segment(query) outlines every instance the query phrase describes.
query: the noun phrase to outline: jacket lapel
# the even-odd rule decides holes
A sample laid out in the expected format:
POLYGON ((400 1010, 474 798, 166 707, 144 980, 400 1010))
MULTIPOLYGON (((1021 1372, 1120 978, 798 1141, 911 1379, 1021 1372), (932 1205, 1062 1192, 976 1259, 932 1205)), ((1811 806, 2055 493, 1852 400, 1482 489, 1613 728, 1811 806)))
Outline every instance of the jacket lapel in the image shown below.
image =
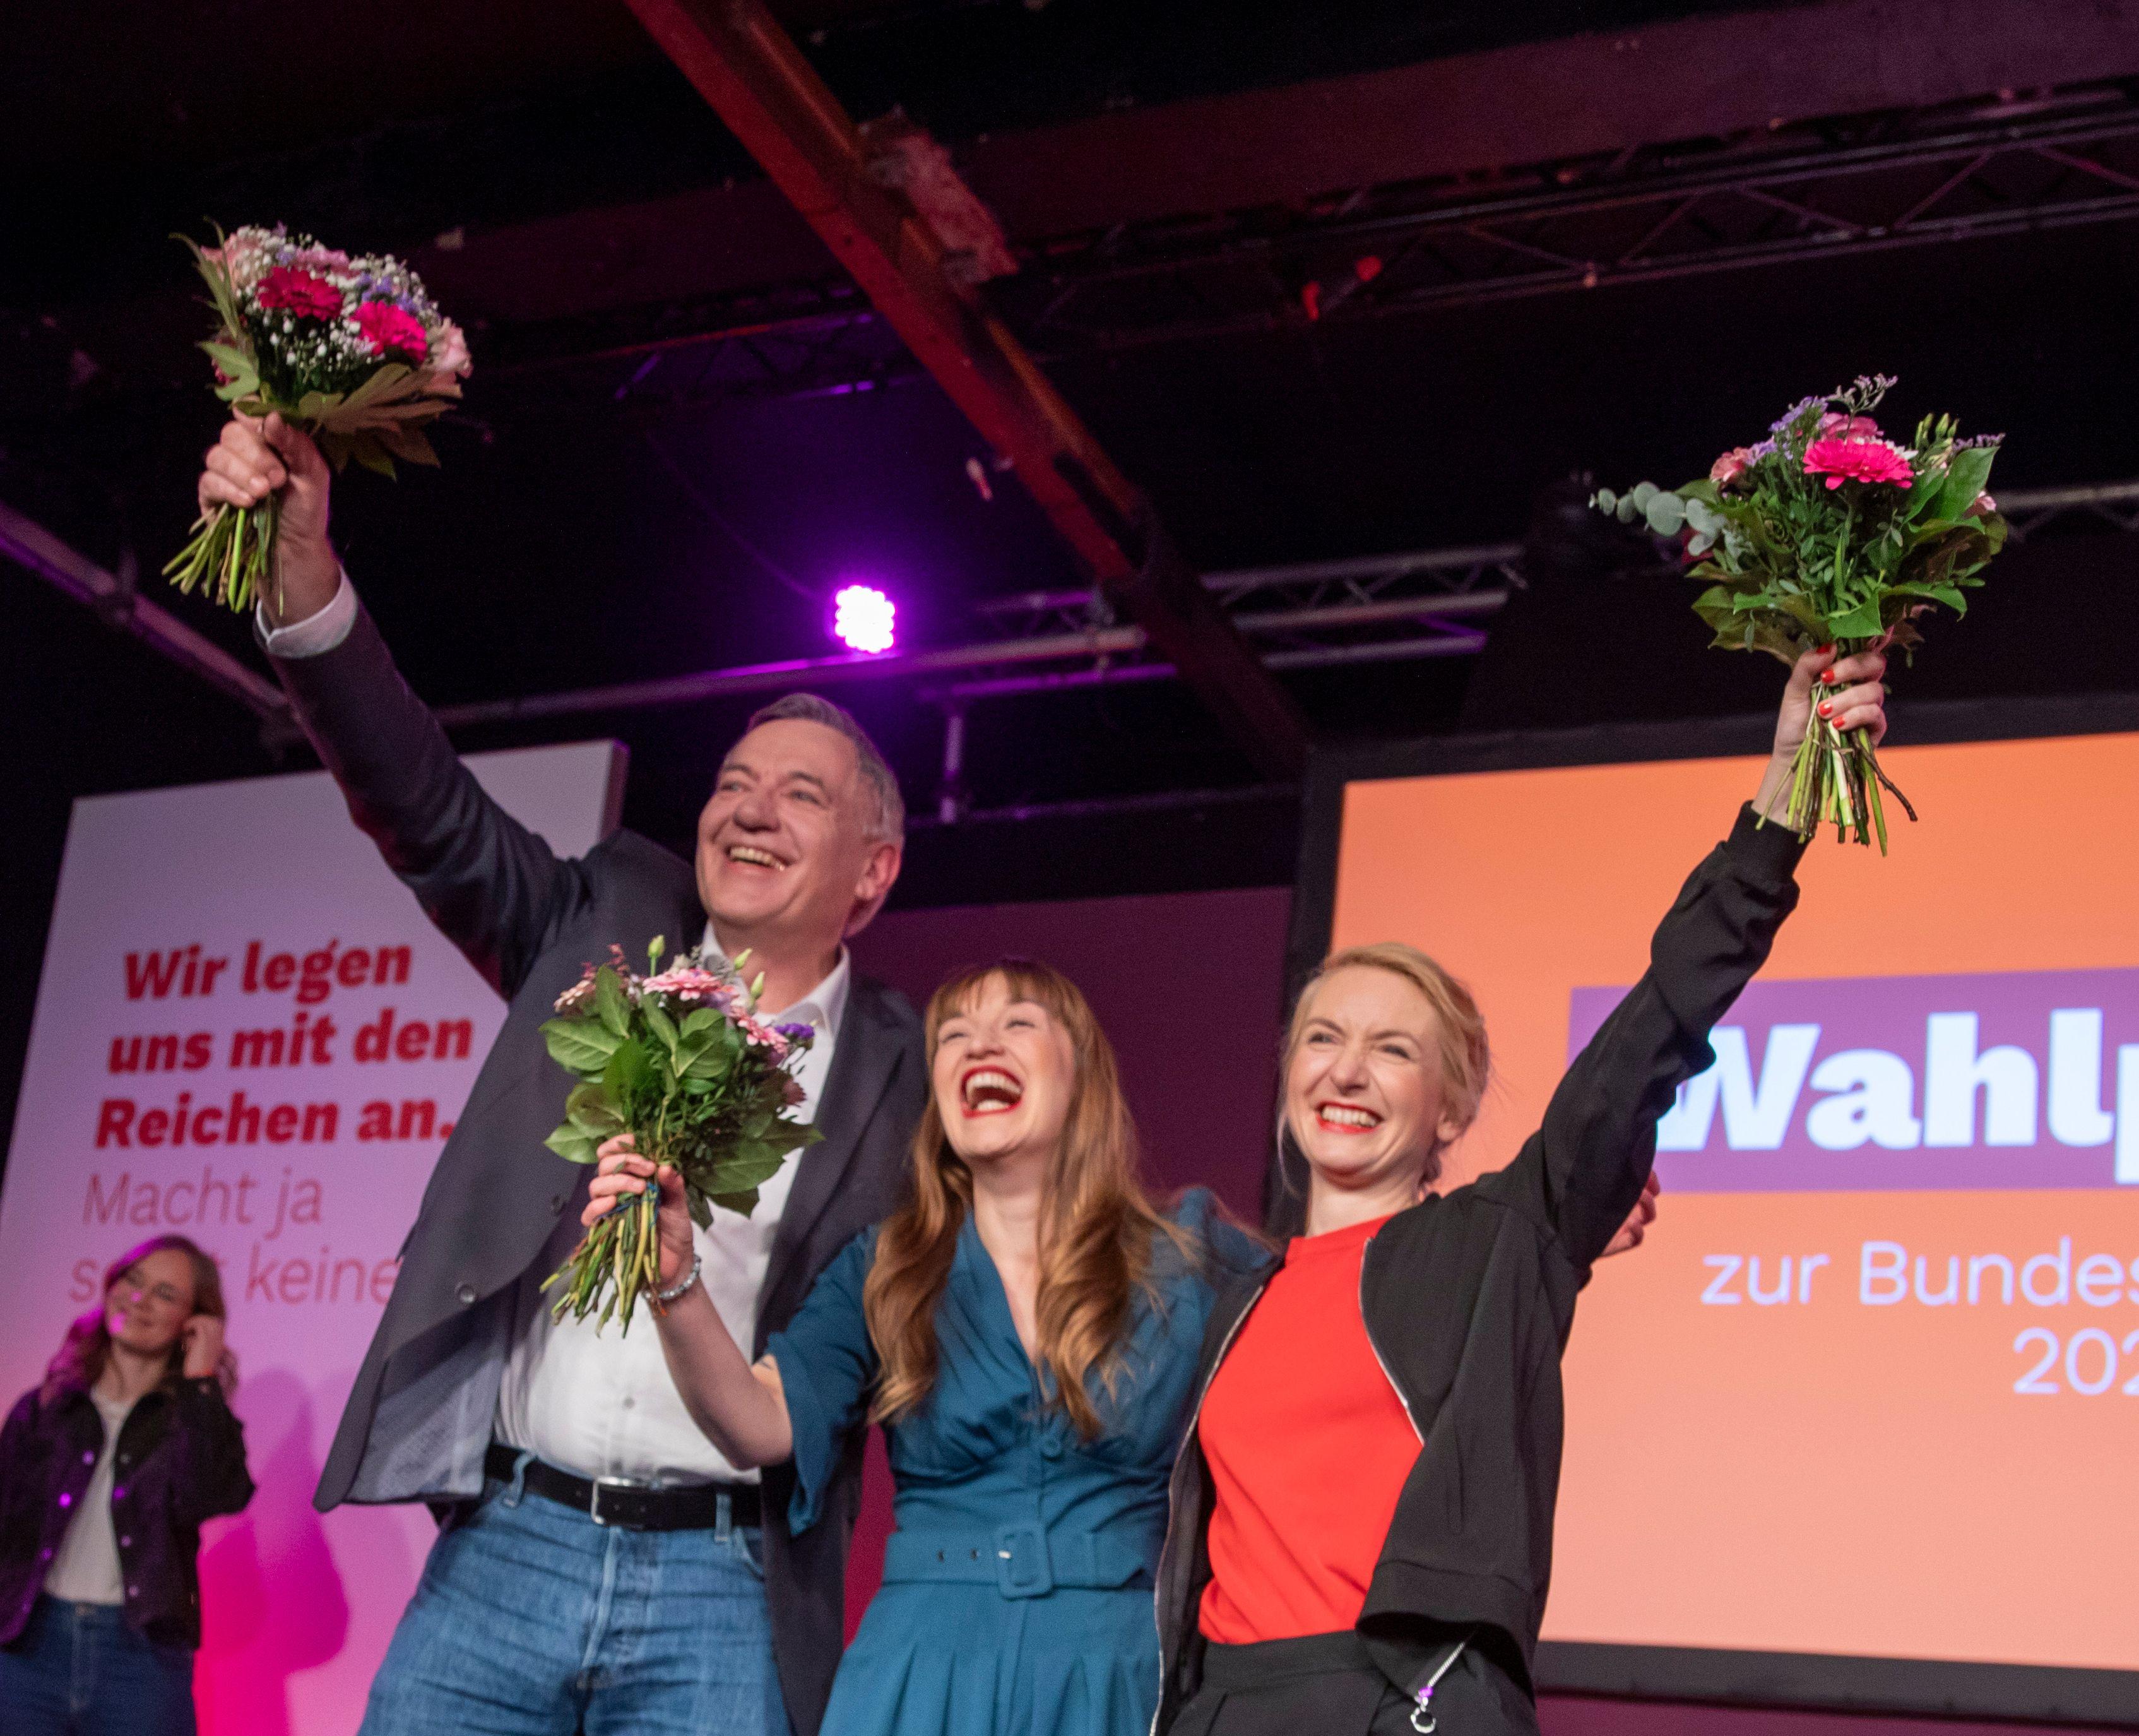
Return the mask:
POLYGON ((824 1140, 800 1152, 760 1295, 774 1296, 809 1235, 852 1168, 863 1134, 890 1082, 901 1057, 901 1049, 873 985, 857 978, 851 988, 846 1025, 838 1044, 815 1120, 824 1140))

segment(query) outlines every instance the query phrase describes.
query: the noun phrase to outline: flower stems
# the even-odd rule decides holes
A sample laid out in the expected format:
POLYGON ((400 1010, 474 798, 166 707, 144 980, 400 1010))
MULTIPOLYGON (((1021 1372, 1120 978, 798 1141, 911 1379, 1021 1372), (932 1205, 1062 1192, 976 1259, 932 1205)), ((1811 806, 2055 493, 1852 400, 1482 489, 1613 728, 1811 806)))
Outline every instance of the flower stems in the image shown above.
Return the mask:
POLYGON ((1861 728, 1843 733, 1815 714, 1793 760, 1788 823, 1803 836, 1823 822, 1836 825, 1838 841, 1868 846, 1876 841, 1882 856, 1887 851, 1887 834, 1881 790, 1892 794, 1913 821, 1914 811, 1879 767, 1874 745, 1867 731, 1861 728))
POLYGON ((198 586, 204 587, 212 598, 242 615, 257 602, 263 581, 272 567, 279 519, 279 502, 271 494, 257 507, 247 508, 218 505, 204 512, 195 522, 193 537, 163 569, 180 592, 189 593, 198 586))
POLYGON ((599 1307, 598 1329, 614 1317, 626 1335, 637 1301, 659 1290, 658 1187, 651 1181, 645 1191, 614 1208, 590 1228, 568 1259, 541 1287, 544 1291, 562 1286, 552 1307, 552 1318, 584 1320, 599 1307))

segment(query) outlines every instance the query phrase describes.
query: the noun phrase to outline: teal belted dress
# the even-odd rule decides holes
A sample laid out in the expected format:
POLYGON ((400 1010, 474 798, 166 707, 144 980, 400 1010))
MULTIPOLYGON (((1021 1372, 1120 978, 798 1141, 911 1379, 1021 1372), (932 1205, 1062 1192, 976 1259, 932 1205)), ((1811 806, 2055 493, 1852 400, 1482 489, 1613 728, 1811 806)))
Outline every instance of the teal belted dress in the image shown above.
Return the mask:
MULTIPOLYGON (((1217 1217, 1208 1192, 1194 1191, 1172 1214, 1202 1251, 1190 1262, 1162 1240, 1153 1253, 1151 1292, 1133 1303, 1126 1355, 1111 1400, 1092 1384, 1107 1427, 1087 1443, 1058 1409, 1045 1405, 995 1266, 969 1219, 963 1227, 937 1318, 940 1372, 928 1402, 887 1430, 898 1528, 888 1542, 885 1577, 839 1669, 822 1729, 848 1736, 1145 1736, 1158 1703, 1159 1662, 1152 1588, 1167 1516, 1168 1476, 1188 1421, 1196 1361, 1217 1283, 1262 1258, 1253 1241, 1217 1217)), ((798 1532, 819 1521, 821 1498, 852 1431, 863 1427, 879 1368, 865 1327, 861 1297, 876 1243, 874 1229, 855 1238, 820 1276, 788 1329, 771 1340, 791 1419, 796 1485, 788 1522, 798 1532)))

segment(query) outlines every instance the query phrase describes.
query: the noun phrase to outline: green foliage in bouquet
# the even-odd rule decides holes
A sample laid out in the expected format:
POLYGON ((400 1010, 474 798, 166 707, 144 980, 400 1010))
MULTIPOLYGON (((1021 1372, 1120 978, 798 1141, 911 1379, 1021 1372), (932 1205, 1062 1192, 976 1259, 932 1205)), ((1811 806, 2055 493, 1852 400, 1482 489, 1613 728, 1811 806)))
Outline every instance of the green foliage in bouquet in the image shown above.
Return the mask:
MULTIPOLYGON (((1827 396, 1804 399, 1773 424, 1768 439, 1722 454, 1706 477, 1667 492, 1644 482, 1623 495, 1600 488, 1591 503, 1623 523, 1643 525, 1656 535, 1681 537, 1691 576, 1708 582, 1693 606, 1723 649, 1766 651, 1790 665, 1808 650, 1833 644, 1843 655, 1868 648, 1899 648, 1906 657, 1923 641, 1916 620, 1936 604, 1965 614, 1967 592, 2004 543, 2008 528, 1986 489, 2001 436, 1961 438, 1951 415, 1926 415, 1906 447, 1886 438, 1872 416, 1894 380, 1865 376, 1827 396)), ((1880 789, 1902 797, 1879 768, 1873 745, 1860 729, 1847 738, 1815 715, 1794 772, 1789 821, 1802 834, 1826 820, 1859 843, 1887 842, 1880 789)))
MULTIPOLYGON (((568 1161, 592 1165, 604 1140, 629 1130, 640 1155, 678 1170, 694 1223, 707 1227, 717 1206, 749 1215, 763 1186, 795 1152, 820 1140, 819 1131, 787 1115, 803 1096, 790 1068, 815 1037, 810 1026, 763 1022, 736 964, 693 951, 660 970, 663 939, 650 946, 648 975, 639 976, 621 962, 592 969, 557 1002, 557 1015, 541 1027, 551 1057, 580 1080, 566 1097, 566 1119, 545 1142, 568 1161)), ((658 1288, 658 1189, 652 1186, 601 1218, 544 1288, 562 1286, 552 1312, 582 1318, 600 1307, 599 1326, 616 1316, 627 1332, 637 1299, 658 1288)))

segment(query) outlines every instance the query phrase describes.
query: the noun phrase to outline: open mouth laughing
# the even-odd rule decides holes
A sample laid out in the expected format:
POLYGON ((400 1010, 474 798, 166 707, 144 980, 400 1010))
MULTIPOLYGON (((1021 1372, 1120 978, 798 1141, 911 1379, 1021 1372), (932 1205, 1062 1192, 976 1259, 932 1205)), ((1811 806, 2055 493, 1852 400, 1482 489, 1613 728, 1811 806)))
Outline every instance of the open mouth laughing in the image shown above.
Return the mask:
POLYGON ((1314 1112, 1318 1125, 1326 1130, 1342 1135, 1360 1135, 1370 1132, 1380 1125, 1383 1119, 1382 1116, 1360 1105, 1325 1101, 1314 1106, 1314 1112))
POLYGON ((782 873, 788 865, 769 851, 757 846, 738 843, 727 846, 723 854, 730 863, 782 873))
POLYGON ((992 1065, 970 1069, 961 1080, 960 1091, 962 1111, 967 1118, 1003 1113, 1016 1107, 1021 1100, 1024 1088, 1021 1081, 1005 1069, 992 1065))

